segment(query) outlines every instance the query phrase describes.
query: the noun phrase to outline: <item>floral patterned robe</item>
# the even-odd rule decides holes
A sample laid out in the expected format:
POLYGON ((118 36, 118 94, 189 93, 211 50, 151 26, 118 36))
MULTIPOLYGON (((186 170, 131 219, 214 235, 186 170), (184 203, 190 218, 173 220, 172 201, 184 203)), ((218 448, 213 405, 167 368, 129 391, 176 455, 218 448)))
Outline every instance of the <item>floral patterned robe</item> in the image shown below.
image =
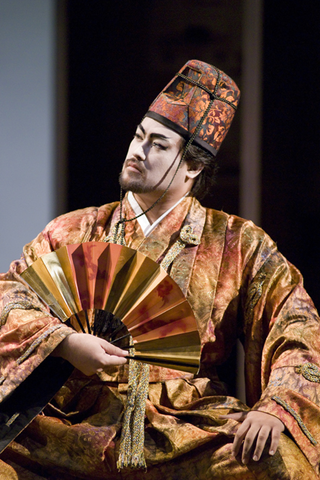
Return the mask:
MULTIPOLYGON (((1 275, 0 385, 1 419, 0 439, 4 439, 3 446, 23 430, 2 453, 0 463, 0 478, 70 478, 180 479, 310 479, 319 478, 320 450, 320 342, 319 319, 313 304, 304 289, 300 272, 279 253, 275 244, 262 230, 249 221, 217 211, 203 208, 193 197, 187 197, 145 238, 137 221, 126 223, 125 244, 140 251, 158 262, 163 261, 185 225, 191 226, 192 231, 201 241, 199 245, 191 242, 167 265, 168 271, 187 296, 196 316, 203 348, 200 373, 196 376, 158 367, 151 367, 145 424, 145 453, 148 471, 117 471, 116 466, 122 417, 127 391, 128 366, 110 367, 106 372, 88 378, 62 360, 49 355, 72 330, 52 316, 20 279, 19 274, 40 256, 65 245, 89 241, 106 241, 112 227, 119 217, 119 203, 75 211, 53 220, 34 241, 25 246, 21 260, 12 263, 8 273, 1 275), (243 465, 240 458, 234 459, 231 454, 232 441, 238 425, 236 421, 221 419, 220 415, 249 409, 262 411, 279 417, 286 427, 276 454, 271 458, 266 452, 260 461, 243 465), (225 363, 238 337, 244 345, 247 406, 227 394, 224 384, 217 376, 216 366, 225 363)), ((128 219, 134 215, 126 199, 124 205, 128 219)))

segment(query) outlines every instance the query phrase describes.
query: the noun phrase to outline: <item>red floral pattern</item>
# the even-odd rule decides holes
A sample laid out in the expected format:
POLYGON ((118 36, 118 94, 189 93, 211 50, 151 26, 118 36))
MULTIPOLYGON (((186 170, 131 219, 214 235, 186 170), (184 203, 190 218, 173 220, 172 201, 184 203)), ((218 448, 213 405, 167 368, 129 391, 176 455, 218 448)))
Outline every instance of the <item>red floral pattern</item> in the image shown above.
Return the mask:
MULTIPOLYGON (((189 78, 198 82, 208 89, 213 93, 215 91, 216 97, 207 116, 204 121, 200 131, 198 137, 205 142, 217 152, 231 125, 240 97, 240 93, 239 89, 233 80, 223 72, 212 66, 203 62, 196 60, 190 60, 179 72, 189 78), (226 103, 224 100, 231 103, 235 108, 226 103), (220 75, 218 87, 217 83, 219 75, 220 75)), ((204 89, 189 82, 176 75, 173 79, 158 96, 149 108, 149 111, 154 112, 168 119, 190 134, 194 133, 208 106, 210 101, 210 96, 204 89)))

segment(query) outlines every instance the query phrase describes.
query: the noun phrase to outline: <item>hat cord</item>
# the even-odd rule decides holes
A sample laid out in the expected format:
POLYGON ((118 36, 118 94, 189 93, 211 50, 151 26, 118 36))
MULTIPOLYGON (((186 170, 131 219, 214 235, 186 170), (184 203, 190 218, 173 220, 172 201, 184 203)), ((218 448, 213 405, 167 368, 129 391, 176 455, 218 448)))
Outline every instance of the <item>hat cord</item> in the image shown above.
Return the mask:
POLYGON ((209 103, 195 130, 188 141, 185 147, 182 155, 178 165, 173 176, 165 190, 157 200, 149 207, 145 210, 139 214, 133 217, 128 219, 123 216, 123 190, 120 186, 120 219, 115 225, 114 235, 113 240, 114 243, 120 243, 121 245, 125 245, 124 234, 125 236, 125 223, 133 221, 152 210, 163 198, 165 196, 172 184, 184 159, 189 148, 198 134, 202 126, 202 125, 210 110, 215 99, 219 99, 229 104, 236 109, 236 107, 226 100, 220 98, 216 96, 216 93, 221 76, 220 70, 216 70, 218 75, 216 84, 213 93, 203 85, 181 74, 178 74, 192 83, 195 84, 204 90, 209 94, 211 98, 209 103), (121 225, 120 238, 117 236, 121 225))
POLYGON ((181 77, 185 80, 190 82, 202 89, 212 98, 223 102, 228 104, 230 106, 235 110, 237 110, 237 106, 235 105, 231 102, 221 97, 217 96, 216 92, 219 85, 219 83, 221 76, 221 72, 217 70, 218 76, 217 81, 213 92, 208 88, 204 85, 197 81, 190 78, 183 74, 178 72, 177 76, 181 77))

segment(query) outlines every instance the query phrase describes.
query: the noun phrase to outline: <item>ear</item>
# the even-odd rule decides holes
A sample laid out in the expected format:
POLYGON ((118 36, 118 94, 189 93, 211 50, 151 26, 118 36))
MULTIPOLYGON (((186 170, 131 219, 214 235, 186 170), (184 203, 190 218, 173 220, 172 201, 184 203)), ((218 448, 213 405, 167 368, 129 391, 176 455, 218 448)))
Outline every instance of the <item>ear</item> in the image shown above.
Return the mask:
POLYGON ((192 169, 191 167, 188 167, 186 174, 187 178, 192 179, 194 179, 200 174, 204 167, 203 164, 196 169, 192 169))

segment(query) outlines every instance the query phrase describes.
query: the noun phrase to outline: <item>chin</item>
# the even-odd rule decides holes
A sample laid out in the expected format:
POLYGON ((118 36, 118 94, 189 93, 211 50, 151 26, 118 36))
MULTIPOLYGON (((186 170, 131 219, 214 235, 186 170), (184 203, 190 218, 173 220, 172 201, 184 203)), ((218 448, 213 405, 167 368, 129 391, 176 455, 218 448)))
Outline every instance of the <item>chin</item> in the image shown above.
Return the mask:
POLYGON ((153 191, 153 188, 147 187, 142 185, 138 185, 131 183, 131 184, 125 187, 123 186, 121 187, 125 190, 133 192, 131 193, 142 194, 149 193, 153 191))
POLYGON ((119 180, 120 185, 123 190, 130 191, 133 193, 141 194, 143 193, 147 193, 152 192, 153 188, 148 187, 140 180, 134 180, 129 178, 125 178, 121 173, 119 180))

